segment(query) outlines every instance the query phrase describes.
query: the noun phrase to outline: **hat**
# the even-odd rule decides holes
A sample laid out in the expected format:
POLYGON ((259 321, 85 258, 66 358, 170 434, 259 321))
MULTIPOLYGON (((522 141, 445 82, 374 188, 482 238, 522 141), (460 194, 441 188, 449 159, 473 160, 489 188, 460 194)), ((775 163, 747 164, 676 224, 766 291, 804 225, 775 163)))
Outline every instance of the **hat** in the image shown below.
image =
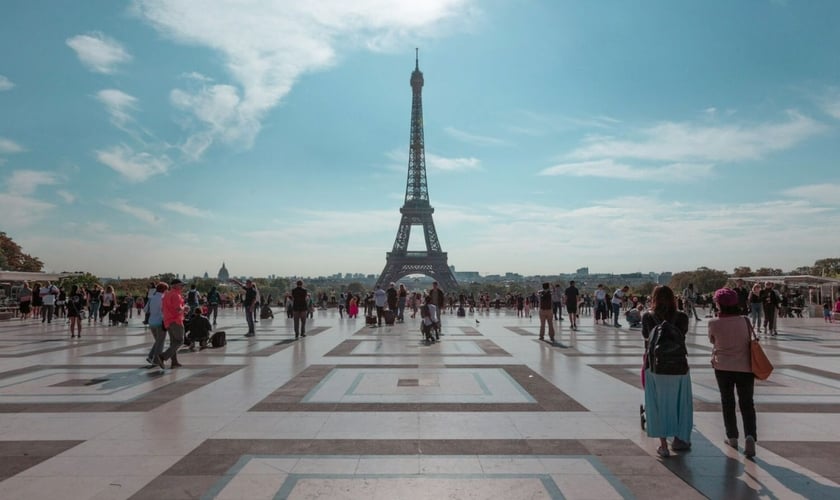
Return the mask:
POLYGON ((184 284, 182 283, 184 282, 179 279, 176 278, 170 281, 170 283, 171 286, 179 285, 184 284))
POLYGON ((739 298, 737 293, 733 290, 728 288, 721 288, 715 292, 714 296, 714 300, 722 307, 733 306, 737 306, 739 302, 739 298))

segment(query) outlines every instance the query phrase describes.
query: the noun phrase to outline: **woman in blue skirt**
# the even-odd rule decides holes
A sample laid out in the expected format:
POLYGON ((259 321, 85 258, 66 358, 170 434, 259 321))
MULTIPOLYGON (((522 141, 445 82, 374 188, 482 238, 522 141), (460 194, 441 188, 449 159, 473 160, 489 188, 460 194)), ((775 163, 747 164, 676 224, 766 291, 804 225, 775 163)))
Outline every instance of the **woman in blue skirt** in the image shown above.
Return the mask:
MULTIPOLYGON (((660 445, 656 452, 662 457, 670 456, 667 437, 673 437, 670 448, 675 451, 689 450, 691 446, 690 437, 693 425, 693 407, 691 381, 687 366, 687 359, 682 360, 685 367, 685 374, 669 374, 655 373, 651 368, 651 359, 648 359, 645 369, 645 414, 647 421, 647 436, 660 438, 660 445)), ((670 322, 678 338, 673 340, 682 345, 681 351, 685 354, 685 337, 688 326, 688 316, 677 309, 677 301, 672 289, 666 286, 657 286, 652 293, 651 310, 642 315, 642 334, 645 339, 645 345, 654 340, 649 338, 656 327, 664 321, 670 322)))

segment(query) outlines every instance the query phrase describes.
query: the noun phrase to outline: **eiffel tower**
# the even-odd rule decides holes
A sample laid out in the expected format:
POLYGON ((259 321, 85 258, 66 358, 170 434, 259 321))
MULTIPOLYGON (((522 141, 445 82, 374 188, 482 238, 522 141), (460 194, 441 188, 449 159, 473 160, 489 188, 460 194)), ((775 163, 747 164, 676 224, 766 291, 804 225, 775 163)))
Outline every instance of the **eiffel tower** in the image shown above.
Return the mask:
POLYGON ((404 204, 400 211, 402 215, 392 251, 387 253, 385 267, 376 284, 385 287, 391 282, 397 282, 400 278, 413 274, 422 274, 437 280, 442 289, 447 292, 454 292, 458 287, 457 281, 447 263, 447 253, 442 251, 435 228, 433 218, 434 208, 430 206, 426 177, 423 124, 422 105, 422 88, 424 84, 423 74, 419 69, 419 50, 416 49, 416 65, 410 80, 412 93, 411 131, 406 192, 404 204), (422 226, 426 247, 426 251, 408 251, 408 244, 412 226, 422 226))

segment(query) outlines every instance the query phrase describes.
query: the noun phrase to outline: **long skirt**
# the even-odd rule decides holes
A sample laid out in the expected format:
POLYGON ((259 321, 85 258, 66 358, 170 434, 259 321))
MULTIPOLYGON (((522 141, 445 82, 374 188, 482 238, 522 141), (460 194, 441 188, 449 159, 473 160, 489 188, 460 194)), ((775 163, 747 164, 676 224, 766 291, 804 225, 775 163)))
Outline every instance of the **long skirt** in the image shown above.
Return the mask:
POLYGON ((692 391, 690 375, 672 375, 656 374, 646 369, 645 378, 645 413, 647 421, 647 436, 661 438, 674 436, 689 443, 693 424, 693 410, 692 391))

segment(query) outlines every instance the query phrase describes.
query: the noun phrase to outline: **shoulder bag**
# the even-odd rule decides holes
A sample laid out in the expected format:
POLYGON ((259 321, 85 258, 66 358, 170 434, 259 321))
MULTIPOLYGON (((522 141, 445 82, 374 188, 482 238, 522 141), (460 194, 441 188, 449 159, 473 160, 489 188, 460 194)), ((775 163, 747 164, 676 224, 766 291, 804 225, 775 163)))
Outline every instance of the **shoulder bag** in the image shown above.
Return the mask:
POLYGON ((748 326, 750 334, 750 344, 751 370, 756 378, 760 380, 766 380, 770 375, 774 368, 772 364, 767 357, 760 344, 759 339, 748 318, 744 318, 748 326))

